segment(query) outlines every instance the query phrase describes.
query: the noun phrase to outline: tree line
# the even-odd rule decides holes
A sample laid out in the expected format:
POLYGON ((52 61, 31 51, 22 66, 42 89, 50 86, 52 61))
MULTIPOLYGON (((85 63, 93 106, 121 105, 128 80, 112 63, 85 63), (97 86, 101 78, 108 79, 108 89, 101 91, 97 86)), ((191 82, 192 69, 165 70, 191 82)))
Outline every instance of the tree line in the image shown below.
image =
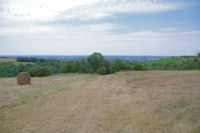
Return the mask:
POLYGON ((110 62, 103 57, 101 53, 93 53, 93 54, 89 56, 86 60, 77 61, 75 62, 65 62, 61 67, 61 72, 64 73, 97 73, 102 75, 107 74, 111 74, 117 72, 121 70, 132 70, 131 65, 126 64, 120 60, 118 59, 112 62, 110 62))
POLYGON ((105 59, 103 55, 100 53, 95 52, 86 59, 83 59, 79 61, 70 61, 62 62, 55 60, 51 60, 38 58, 20 57, 16 58, 17 62, 15 63, 1 63, 0 66, 0 77, 11 77, 15 76, 20 72, 28 72, 31 76, 36 77, 47 76, 52 74, 61 73, 97 73, 102 75, 115 73, 121 70, 143 70, 143 69, 142 65, 138 64, 132 66, 121 61, 121 60, 117 59, 111 62, 105 59))
POLYGON ((196 56, 192 57, 188 56, 184 57, 174 57, 166 59, 162 59, 151 63, 140 64, 136 64, 132 65, 125 63, 119 59, 117 59, 113 61, 109 61, 100 53, 95 52, 86 59, 83 59, 79 61, 71 61, 61 62, 57 60, 51 60, 39 58, 21 57, 16 58, 17 62, 3 63, 0 64, 0 77, 11 77, 15 76, 20 72, 27 72, 33 77, 40 77, 58 73, 97 73, 103 75, 108 74, 112 74, 122 70, 134 70, 138 71, 149 70, 200 70, 200 53, 196 56))

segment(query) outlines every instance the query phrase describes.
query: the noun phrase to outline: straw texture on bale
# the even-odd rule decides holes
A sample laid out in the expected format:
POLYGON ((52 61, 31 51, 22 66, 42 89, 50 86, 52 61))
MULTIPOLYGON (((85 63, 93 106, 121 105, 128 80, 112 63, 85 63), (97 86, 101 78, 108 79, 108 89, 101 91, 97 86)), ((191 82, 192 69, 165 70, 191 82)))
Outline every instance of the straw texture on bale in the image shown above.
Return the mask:
POLYGON ((26 72, 22 72, 18 74, 17 77, 17 81, 19 85, 24 85, 32 83, 31 82, 31 76, 26 72))

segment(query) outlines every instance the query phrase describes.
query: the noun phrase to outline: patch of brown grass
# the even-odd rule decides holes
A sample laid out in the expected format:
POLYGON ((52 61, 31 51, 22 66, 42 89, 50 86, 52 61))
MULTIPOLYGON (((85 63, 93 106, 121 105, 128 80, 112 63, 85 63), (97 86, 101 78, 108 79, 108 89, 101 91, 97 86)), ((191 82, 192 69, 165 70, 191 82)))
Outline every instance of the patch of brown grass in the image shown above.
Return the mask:
POLYGON ((0 58, 0 63, 7 62, 16 62, 16 59, 12 58, 0 58))
POLYGON ((65 132, 70 133, 78 132, 85 133, 89 132, 112 133, 162 133, 196 133, 200 131, 200 77, 200 71, 146 71, 144 72, 122 72, 111 75, 103 76, 84 74, 61 75, 42 78, 33 78, 32 85, 20 87, 13 83, 12 84, 13 78, 6 78, 0 79, 0 98, 1 102, 0 125, 0 132, 35 132, 40 133, 47 132, 65 132))

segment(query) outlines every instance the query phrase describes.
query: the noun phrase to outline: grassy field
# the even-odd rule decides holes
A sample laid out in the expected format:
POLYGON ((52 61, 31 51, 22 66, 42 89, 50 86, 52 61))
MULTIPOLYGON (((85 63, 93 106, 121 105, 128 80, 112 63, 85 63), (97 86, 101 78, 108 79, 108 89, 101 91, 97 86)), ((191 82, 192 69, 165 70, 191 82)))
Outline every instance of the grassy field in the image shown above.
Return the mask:
POLYGON ((16 59, 12 58, 0 58, 0 63, 7 62, 16 62, 16 59))
POLYGON ((111 75, 101 76, 93 74, 61 74, 48 77, 38 78, 32 78, 32 85, 21 86, 17 85, 16 78, 0 78, 0 133, 85 133, 200 133, 200 71, 145 71, 143 72, 121 72, 111 75))
POLYGON ((153 62, 149 62, 145 64, 143 64, 144 68, 147 70, 200 70, 200 58, 198 57, 173 57, 171 58, 161 59, 153 62))

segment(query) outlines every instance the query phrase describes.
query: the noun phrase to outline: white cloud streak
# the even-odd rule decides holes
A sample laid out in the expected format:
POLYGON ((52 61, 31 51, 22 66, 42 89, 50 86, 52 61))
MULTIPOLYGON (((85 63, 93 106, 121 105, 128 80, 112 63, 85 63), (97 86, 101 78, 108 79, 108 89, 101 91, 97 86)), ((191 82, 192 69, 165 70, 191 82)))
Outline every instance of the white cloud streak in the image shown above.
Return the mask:
POLYGON ((4 31, 0 31, 0 36, 5 35, 6 31, 9 36, 5 36, 9 39, 5 43, 1 43, 1 47, 5 48, 0 50, 0 54, 38 54, 71 55, 84 54, 88 55, 95 51, 98 51, 104 54, 110 54, 117 55, 115 54, 128 55, 147 55, 173 55, 194 54, 200 50, 200 44, 199 46, 200 38, 200 31, 175 31, 175 32, 159 30, 157 31, 148 31, 134 32, 121 34, 117 34, 110 31, 120 26, 107 23, 103 24, 93 25, 89 25, 91 24, 75 26, 73 25, 59 26, 47 26, 37 27, 37 26, 25 28, 16 28, 13 32, 13 29, 4 29, 4 31))
POLYGON ((0 7, 0 16, 6 19, 26 21, 30 20, 39 21, 46 21, 67 20, 72 19, 81 20, 102 19, 108 17, 112 17, 119 13, 145 13, 160 12, 180 9, 186 6, 182 3, 171 3, 163 2, 160 0, 73 0, 19 0, 5 0, 0 7))
POLYGON ((124 33, 114 33, 113 30, 120 30, 124 25, 113 24, 104 22, 99 24, 83 24, 82 21, 98 20, 113 17, 117 17, 118 14, 134 13, 144 14, 169 11, 181 9, 185 7, 185 3, 163 2, 163 0, 4 0, 0 1, 0 40, 1 38, 0 47, 0 55, 7 54, 44 54, 65 55, 90 54, 95 51, 98 51, 104 54, 138 55, 163 55, 169 55, 194 54, 195 50, 200 50, 200 31, 190 31, 184 32, 170 27, 154 31, 147 31, 124 33), (67 23, 68 20, 77 21, 81 23, 76 25, 67 23), (65 21, 62 25, 58 24, 53 25, 47 23, 60 22, 65 21), (48 24, 44 25, 38 24, 39 22, 48 24))

